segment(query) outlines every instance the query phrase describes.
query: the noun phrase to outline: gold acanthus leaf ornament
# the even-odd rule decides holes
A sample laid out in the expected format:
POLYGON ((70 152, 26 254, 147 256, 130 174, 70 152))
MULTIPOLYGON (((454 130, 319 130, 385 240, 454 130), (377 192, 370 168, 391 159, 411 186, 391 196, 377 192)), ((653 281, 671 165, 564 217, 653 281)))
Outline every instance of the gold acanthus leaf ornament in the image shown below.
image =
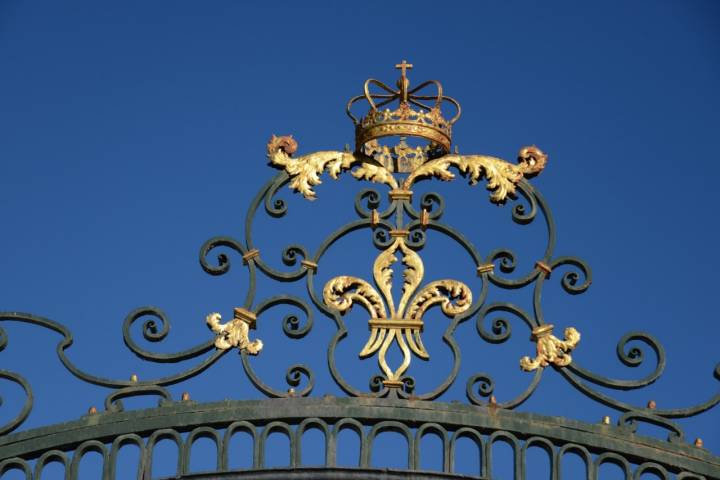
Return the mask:
POLYGON ((385 184, 393 188, 397 188, 398 184, 391 172, 383 166, 374 164, 367 160, 360 164, 361 165, 350 173, 358 180, 366 180, 375 183, 380 183, 385 184))
POLYGON ((392 188, 397 188, 397 182, 390 172, 379 164, 373 164, 374 160, 368 157, 349 152, 333 151, 322 151, 309 154, 296 158, 292 158, 298 147, 297 142, 290 136, 277 136, 273 135, 267 146, 268 157, 271 164, 285 170, 291 179, 289 187, 300 193, 308 200, 316 200, 316 195, 312 187, 321 184, 320 176, 324 171, 328 172, 332 179, 336 179, 344 171, 359 163, 363 164, 351 174, 356 178, 389 185, 392 188))
POLYGON ((255 327, 256 316, 251 312, 241 308, 235 308, 235 316, 233 320, 224 324, 220 324, 221 316, 219 313, 211 313, 206 318, 206 323, 213 332, 217 334, 214 343, 215 347, 221 350, 226 350, 235 347, 252 355, 256 355, 263 349, 263 343, 259 338, 250 342, 249 335, 249 330, 255 327))
POLYGON ((422 342, 423 316, 426 310, 435 304, 439 304, 443 313, 450 317, 467 311, 472 303, 472 293, 468 286, 456 280, 441 280, 430 283, 415 293, 424 277, 424 265, 419 255, 407 246, 403 237, 397 237, 389 247, 378 255, 374 263, 373 276, 377 290, 365 280, 350 276, 338 276, 329 280, 323 290, 323 298, 326 305, 335 308, 342 314, 347 313, 355 303, 363 306, 369 313, 370 337, 358 356, 365 358, 378 352, 378 363, 385 376, 384 384, 390 388, 402 387, 402 376, 409 367, 412 353, 423 359, 428 359, 429 355, 422 342), (392 265, 398 261, 397 253, 402 254, 403 274, 402 295, 396 308, 392 293, 392 265), (399 367, 393 369, 387 364, 386 356, 388 349, 395 342, 400 349, 403 360, 399 367))
MULTIPOLYGON (((366 154, 337 151, 321 151, 295 158, 291 156, 297 151, 298 145, 292 136, 277 136, 273 135, 267 146, 268 157, 272 165, 284 169, 291 178, 290 188, 301 193, 307 200, 314 200, 316 195, 312 187, 322 183, 320 177, 326 170, 334 180, 344 171, 359 165, 351 174, 359 180, 364 180, 388 185, 393 189, 398 189, 399 185, 391 170, 366 154)), ((412 170, 403 183, 402 190, 408 190, 420 178, 435 177, 445 181, 453 180, 456 176, 448 169, 452 166, 456 167, 463 175, 467 175, 473 185, 479 182, 484 176, 487 180, 487 188, 492 191, 490 198, 493 203, 504 203, 508 197, 515 194, 517 183, 524 178, 531 178, 543 170, 547 162, 547 155, 535 146, 529 146, 521 149, 518 155, 518 163, 514 164, 493 156, 448 154, 436 159, 426 161, 412 170)))
POLYGON ((479 155, 465 155, 449 154, 427 162, 412 172, 404 181, 402 188, 408 190, 419 178, 434 177, 444 181, 454 180, 455 175, 448 169, 452 166, 456 167, 462 174, 467 175, 472 185, 478 183, 484 176, 487 180, 487 189, 492 191, 490 198, 493 203, 503 203, 509 195, 514 195, 517 183, 524 178, 531 178, 543 170, 547 162, 547 156, 538 148, 534 146, 529 146, 521 149, 518 155, 518 164, 513 164, 496 157, 479 155))
POLYGON ((527 355, 520 360, 520 366, 523 371, 531 371, 545 367, 551 364, 562 367, 569 365, 572 361, 572 356, 568 353, 573 350, 580 340, 581 335, 575 328, 569 327, 564 330, 564 340, 560 340, 552 334, 553 324, 545 324, 533 329, 531 339, 537 343, 537 354, 535 358, 531 360, 527 355))

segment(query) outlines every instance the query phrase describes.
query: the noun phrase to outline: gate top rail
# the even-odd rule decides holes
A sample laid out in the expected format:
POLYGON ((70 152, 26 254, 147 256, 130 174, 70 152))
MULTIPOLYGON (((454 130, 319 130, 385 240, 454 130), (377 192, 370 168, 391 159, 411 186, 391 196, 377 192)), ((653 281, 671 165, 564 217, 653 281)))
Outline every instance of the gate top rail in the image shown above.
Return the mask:
MULTIPOLYGON (((241 429, 250 433, 256 441, 257 455, 266 450, 264 442, 271 431, 279 431, 290 438, 294 450, 306 430, 313 428, 321 429, 326 437, 326 445, 335 443, 341 430, 347 427, 359 432, 363 459, 359 467, 369 467, 373 449, 372 440, 382 431, 391 430, 400 432, 408 441, 410 467, 418 463, 420 439, 426 434, 437 434, 449 440, 466 436, 481 439, 486 443, 505 440, 519 453, 534 444, 549 445, 558 453, 580 447, 601 460, 613 454, 629 463, 657 463, 670 472, 690 472, 716 479, 720 470, 720 458, 690 445, 670 443, 636 434, 624 427, 601 424, 589 424, 564 418, 452 403, 373 398, 348 398, 327 396, 320 398, 226 401, 202 404, 191 401, 172 402, 160 407, 133 411, 99 413, 66 423, 11 434, 0 439, 0 458, 36 459, 48 451, 70 452, 94 441, 105 443, 131 435, 144 439, 142 444, 150 448, 152 439, 169 432, 190 433, 184 440, 188 454, 197 433, 210 427, 205 436, 225 439, 218 446, 220 456, 232 455, 226 450, 233 433, 241 429)), ((327 466, 335 466, 335 459, 328 457, 327 466)), ((449 455, 450 443, 445 443, 445 458, 449 455)), ((291 464, 300 464, 298 457, 291 464)))

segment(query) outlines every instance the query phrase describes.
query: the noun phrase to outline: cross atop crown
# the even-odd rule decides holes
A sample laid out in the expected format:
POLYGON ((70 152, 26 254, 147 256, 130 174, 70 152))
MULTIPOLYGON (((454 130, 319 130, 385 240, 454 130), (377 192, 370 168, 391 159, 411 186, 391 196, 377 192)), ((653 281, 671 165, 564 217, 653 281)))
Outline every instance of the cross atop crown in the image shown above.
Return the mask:
POLYGON ((407 103, 408 97, 407 93, 409 85, 409 81, 406 75, 406 69, 412 69, 414 65, 407 63, 406 59, 401 61, 403 62, 395 65, 395 68, 401 70, 401 79, 398 80, 397 85, 401 92, 402 96, 402 101, 407 103))
POLYGON ((400 64, 396 64, 395 67, 397 69, 401 69, 402 71, 402 76, 405 77, 406 73, 406 69, 412 69, 413 65, 406 62, 408 61, 404 60, 400 64))

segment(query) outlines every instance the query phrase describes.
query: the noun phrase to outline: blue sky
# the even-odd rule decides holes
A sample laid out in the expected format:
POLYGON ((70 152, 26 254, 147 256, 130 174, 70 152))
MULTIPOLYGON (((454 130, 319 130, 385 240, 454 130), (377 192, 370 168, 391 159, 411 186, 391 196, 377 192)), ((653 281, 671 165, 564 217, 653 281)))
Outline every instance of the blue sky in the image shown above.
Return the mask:
MULTIPOLYGON (((559 327, 576 326, 584 336, 574 358, 600 373, 636 378, 641 375, 618 364, 614 343, 629 330, 645 330, 658 337, 668 352, 667 374, 647 391, 628 398, 641 404, 652 398, 664 409, 701 403, 720 389, 711 372, 718 362, 717 274, 720 262, 716 198, 720 167, 715 156, 720 125, 720 4, 711 1, 569 2, 320 3, 276 2, 251 5, 239 2, 28 2, 5 0, 0 3, 0 212, 4 229, 0 239, 0 309, 33 312, 70 326, 77 338, 69 356, 88 371, 123 378, 134 372, 149 378, 159 370, 139 364, 123 347, 120 328, 126 313, 148 303, 162 308, 174 322, 171 336, 157 349, 168 351, 189 347, 209 337, 203 319, 212 310, 228 315, 244 298, 247 278, 237 256, 230 274, 211 278, 197 266, 197 248, 215 234, 242 238, 245 209, 257 191, 276 171, 266 165, 265 145, 271 134, 293 134, 300 144, 299 154, 342 147, 353 142, 353 129, 343 110, 347 99, 360 93, 366 77, 395 82, 395 64, 404 58, 415 65, 410 81, 437 79, 464 107, 452 139, 462 153, 487 154, 513 160, 521 146, 536 144, 551 156, 547 169, 531 183, 544 194, 558 225, 557 255, 576 255, 592 266, 594 283, 584 296, 564 295, 555 279, 544 295, 548 320, 559 327)), ((53 360, 54 334, 7 325, 10 340, 2 365, 22 372, 36 385, 37 409, 26 426, 75 418, 102 401, 104 392, 79 385, 53 360)), ((292 206, 287 219, 258 219, 255 239, 277 268, 283 268, 279 251, 289 243, 306 243, 312 251, 324 235, 354 217, 352 193, 362 187, 347 175, 337 183, 327 178, 317 189, 319 200, 311 204, 286 191, 281 194, 292 206)), ((529 252, 544 241, 541 228, 513 226, 509 207, 490 206, 485 188, 460 181, 426 186, 448 194, 447 220, 468 231, 483 251, 507 245, 529 252)), ((554 371, 545 373, 545 384, 522 409, 595 421, 611 411, 577 395, 554 371)), ((527 378, 517 372, 517 356, 533 352, 524 327, 515 321, 512 349, 487 344, 475 335, 482 366, 498 364, 498 398, 523 390, 527 378)), ((230 355, 189 387, 200 400, 256 397, 235 355, 230 355), (238 378, 231 386, 219 384, 229 371, 238 378)), ((367 236, 359 236, 333 254, 331 267, 369 277, 374 252, 367 236)), ((439 239, 423 256, 427 264, 465 276, 463 256, 439 239)), ((285 367, 297 361, 288 350, 270 348, 254 361, 281 389, 285 367)), ((699 435, 714 453, 720 444, 718 411, 686 423, 689 442, 699 435)), ((257 330, 258 337, 272 339, 284 314, 277 313, 257 330)), ((303 289, 263 282, 258 297, 303 289)), ((332 327, 329 319, 318 313, 316 347, 332 327)), ((330 382, 318 380, 317 394, 336 391, 330 382)), ((453 396, 464 398, 463 378, 453 396)), ((316 374, 327 377, 319 357, 316 374)), ((442 343, 426 340, 442 353, 442 343)), ((357 361, 348 347, 347 362, 357 361)))

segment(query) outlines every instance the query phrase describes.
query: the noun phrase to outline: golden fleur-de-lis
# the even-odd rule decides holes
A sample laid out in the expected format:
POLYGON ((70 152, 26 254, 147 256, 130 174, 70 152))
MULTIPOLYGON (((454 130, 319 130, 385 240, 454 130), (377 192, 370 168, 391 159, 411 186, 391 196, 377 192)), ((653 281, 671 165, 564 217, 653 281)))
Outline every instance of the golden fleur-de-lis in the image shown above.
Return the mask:
POLYGON ((326 283, 323 292, 324 303, 345 315, 355 303, 363 306, 370 315, 369 323, 370 337, 358 356, 365 358, 378 353, 378 363, 385 376, 384 385, 395 389, 403 386, 402 377, 410 365, 411 352, 424 360, 430 357, 422 342, 423 316, 426 310, 436 304, 440 305, 442 312, 451 317, 468 310, 472 302, 471 290, 464 283, 454 280, 442 280, 431 282, 415 293, 424 276, 424 266, 420 256, 406 245, 404 236, 407 232, 392 232, 396 239, 388 248, 379 254, 374 263, 373 276, 377 289, 363 279, 351 276, 334 277, 326 283), (395 253, 400 253, 404 267, 403 274, 402 296, 396 308, 392 292, 393 264, 399 260, 395 253), (386 361, 386 354, 393 341, 397 343, 403 358, 402 364, 393 370, 386 361))

